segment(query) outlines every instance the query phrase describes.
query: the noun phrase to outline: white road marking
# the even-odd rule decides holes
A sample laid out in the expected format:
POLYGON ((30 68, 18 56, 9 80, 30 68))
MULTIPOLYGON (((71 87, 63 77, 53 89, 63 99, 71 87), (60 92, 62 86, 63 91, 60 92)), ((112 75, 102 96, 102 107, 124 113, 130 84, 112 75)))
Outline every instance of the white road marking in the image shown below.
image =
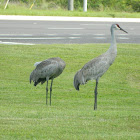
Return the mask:
POLYGON ((12 42, 4 42, 0 41, 0 44, 4 44, 13 45, 34 45, 36 44, 28 43, 24 43, 12 42))
POLYGON ((85 28, 47 28, 50 30, 83 30, 85 28))
POLYGON ((0 34, 0 36, 34 36, 31 34, 0 34))
POLYGON ((118 37, 118 39, 122 39, 126 40, 130 38, 124 37, 118 37))
POLYGON ((96 36, 105 36, 105 34, 93 34, 96 36))
POLYGON ((79 24, 81 25, 85 25, 86 26, 91 25, 95 25, 93 24, 79 24))
POLYGON ((66 39, 70 38, 71 39, 76 39, 81 37, 47 37, 49 38, 46 37, 44 38, 0 38, 2 40, 51 40, 55 39, 53 40, 62 39, 66 39))
POLYGON ((73 36, 81 36, 83 34, 70 34, 73 36))
POLYGON ((116 34, 119 36, 128 36, 128 34, 116 34))
POLYGON ((134 30, 136 28, 130 28, 130 30, 134 30))
POLYGON ((24 37, 26 38, 0 38, 2 40, 41 40, 54 39, 64 39, 66 37, 58 37, 46 38, 48 37, 44 38, 30 38, 24 37))
POLYGON ((101 25, 108 26, 109 25, 110 27, 110 24, 81 24, 79 25, 90 26, 97 26, 101 25))
POLYGON ((81 37, 67 37, 70 39, 79 39, 81 37))
POLYGON ((58 34, 45 34, 43 35, 52 36, 56 36, 58 34))
MULTIPOLYGON (((19 43, 15 41, 16 42, 10 42, 10 40, 12 41, 16 40, 20 41, 18 40, 63 40, 68 39, 66 40, 71 39, 71 40, 78 39, 82 39, 82 37, 84 37, 85 35, 89 35, 87 34, 69 34, 69 36, 65 36, 59 37, 59 34, 42 34, 42 37, 38 37, 37 35, 31 34, 0 34, 0 44, 12 44, 27 45, 35 45, 31 43, 20 43, 19 41, 19 43), (5 42, 8 40, 9 40, 9 42, 5 42)), ((106 34, 91 34, 90 37, 91 37, 98 40, 103 40, 107 39, 106 34)), ((127 40, 129 39, 128 34, 117 34, 117 39, 123 40, 127 40)), ((48 28, 51 29, 78 29, 76 28, 48 28)), ((83 28, 77 28, 80 29, 85 29, 83 28)))
POLYGON ((92 38, 99 39, 106 39, 106 37, 94 37, 92 38))

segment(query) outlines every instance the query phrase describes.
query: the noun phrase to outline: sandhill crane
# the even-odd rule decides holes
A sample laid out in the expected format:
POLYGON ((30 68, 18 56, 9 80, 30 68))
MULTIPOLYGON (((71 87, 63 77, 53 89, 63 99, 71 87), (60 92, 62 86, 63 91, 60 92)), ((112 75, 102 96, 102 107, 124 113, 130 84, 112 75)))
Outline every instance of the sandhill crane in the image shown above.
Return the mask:
POLYGON ((52 89, 53 79, 57 77, 62 73, 64 69, 66 64, 65 63, 61 58, 58 57, 54 58, 50 58, 41 62, 36 62, 34 65, 37 67, 31 72, 30 77, 30 84, 32 80, 34 82, 34 86, 35 86, 41 82, 42 85, 45 81, 47 81, 46 90, 46 103, 47 105, 48 91, 48 81, 51 80, 50 91, 50 106, 51 104, 51 97, 52 89))
POLYGON ((111 29, 111 44, 109 48, 106 52, 99 56, 93 59, 87 63, 75 74, 74 79, 74 86, 76 90, 79 90, 80 83, 82 85, 87 83, 90 80, 96 80, 96 84, 94 94, 95 92, 95 96, 94 109, 95 111, 97 108, 97 88, 99 79, 108 69, 112 64, 114 61, 117 54, 117 50, 116 41, 115 37, 114 30, 121 30, 127 33, 126 31, 121 28, 118 24, 112 24, 111 29))

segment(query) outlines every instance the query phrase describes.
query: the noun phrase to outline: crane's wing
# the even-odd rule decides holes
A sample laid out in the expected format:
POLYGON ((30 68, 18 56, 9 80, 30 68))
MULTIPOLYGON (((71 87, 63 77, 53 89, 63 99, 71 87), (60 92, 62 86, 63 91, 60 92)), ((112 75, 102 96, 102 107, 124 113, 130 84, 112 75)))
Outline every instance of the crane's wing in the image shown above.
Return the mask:
POLYGON ((61 60, 62 62, 60 62, 59 58, 50 58, 41 62, 38 62, 35 69, 34 69, 30 75, 30 84, 32 80, 34 82, 36 83, 41 82, 43 79, 43 82, 47 80, 52 79, 60 75, 62 72, 65 66, 65 64, 62 60, 61 60), (63 62, 64 63, 63 66, 61 63, 63 62))
POLYGON ((56 62, 48 61, 50 60, 46 60, 44 61, 43 61, 37 65, 35 69, 31 72, 30 77, 30 83, 33 79, 33 82, 37 82, 39 78, 45 78, 46 79, 47 77, 49 81, 50 77, 52 77, 56 72, 58 65, 56 62))
POLYGON ((48 78, 46 77, 50 78, 48 80, 50 79, 57 74, 58 67, 58 63, 56 61, 52 61, 47 60, 43 61, 41 63, 37 65, 36 69, 35 69, 37 74, 39 78, 46 78, 44 77, 48 78))
POLYGON ((102 55, 100 56, 96 58, 95 58, 84 65, 81 71, 82 71, 82 74, 85 80, 83 81, 87 82, 88 80, 97 79, 97 78, 102 76, 108 69, 110 65, 109 62, 109 58, 107 57, 104 56, 106 55, 102 55))

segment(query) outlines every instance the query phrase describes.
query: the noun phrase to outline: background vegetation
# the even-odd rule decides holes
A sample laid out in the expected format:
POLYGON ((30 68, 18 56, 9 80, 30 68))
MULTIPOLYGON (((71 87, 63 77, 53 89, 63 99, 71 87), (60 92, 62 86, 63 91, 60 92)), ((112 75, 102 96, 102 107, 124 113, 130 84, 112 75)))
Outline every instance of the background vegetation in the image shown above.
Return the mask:
POLYGON ((82 67, 87 62, 93 58, 104 52, 108 49, 109 44, 85 44, 81 45, 75 44, 65 45, 67 44, 41 45, 25 46, 23 45, 2 45, 1 43, 0 48, 0 122, 0 140, 15 140, 40 139, 54 140, 58 139, 65 140, 108 140, 140 140, 140 93, 140 52, 139 45, 129 44, 118 44, 118 54, 114 63, 100 80, 98 90, 98 111, 93 111, 94 99, 94 93, 95 81, 89 81, 87 85, 80 86, 80 92, 76 91, 73 86, 73 78, 76 71, 82 67), (46 84, 35 87, 31 84, 29 84, 29 75, 34 68, 33 64, 37 61, 40 61, 52 57, 57 57, 57 56, 61 57, 66 63, 66 67, 63 73, 59 77, 54 80, 52 100, 52 106, 46 106, 45 101, 45 90, 46 84))
MULTIPOLYGON (((88 0, 88 10, 104 11, 105 10, 121 11, 130 12, 140 12, 140 0, 88 0)), ((68 0, 36 0, 36 6, 33 8, 50 9, 57 9, 61 8, 62 9, 67 9, 68 0)), ((17 3, 29 5, 32 3, 33 3, 34 0, 10 0, 11 3, 17 3)), ((77 10, 81 10, 83 6, 83 0, 74 0, 74 8, 77 10)), ((1 0, 1 4, 6 3, 6 0, 1 0)))

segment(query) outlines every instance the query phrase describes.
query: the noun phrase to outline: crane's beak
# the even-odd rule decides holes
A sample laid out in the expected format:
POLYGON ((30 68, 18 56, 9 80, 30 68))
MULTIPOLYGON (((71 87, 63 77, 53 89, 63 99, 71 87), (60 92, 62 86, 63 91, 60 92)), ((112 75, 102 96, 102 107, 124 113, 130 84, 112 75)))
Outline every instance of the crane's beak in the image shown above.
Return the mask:
POLYGON ((125 33, 129 33, 123 29, 120 27, 120 30, 124 31, 125 33))

